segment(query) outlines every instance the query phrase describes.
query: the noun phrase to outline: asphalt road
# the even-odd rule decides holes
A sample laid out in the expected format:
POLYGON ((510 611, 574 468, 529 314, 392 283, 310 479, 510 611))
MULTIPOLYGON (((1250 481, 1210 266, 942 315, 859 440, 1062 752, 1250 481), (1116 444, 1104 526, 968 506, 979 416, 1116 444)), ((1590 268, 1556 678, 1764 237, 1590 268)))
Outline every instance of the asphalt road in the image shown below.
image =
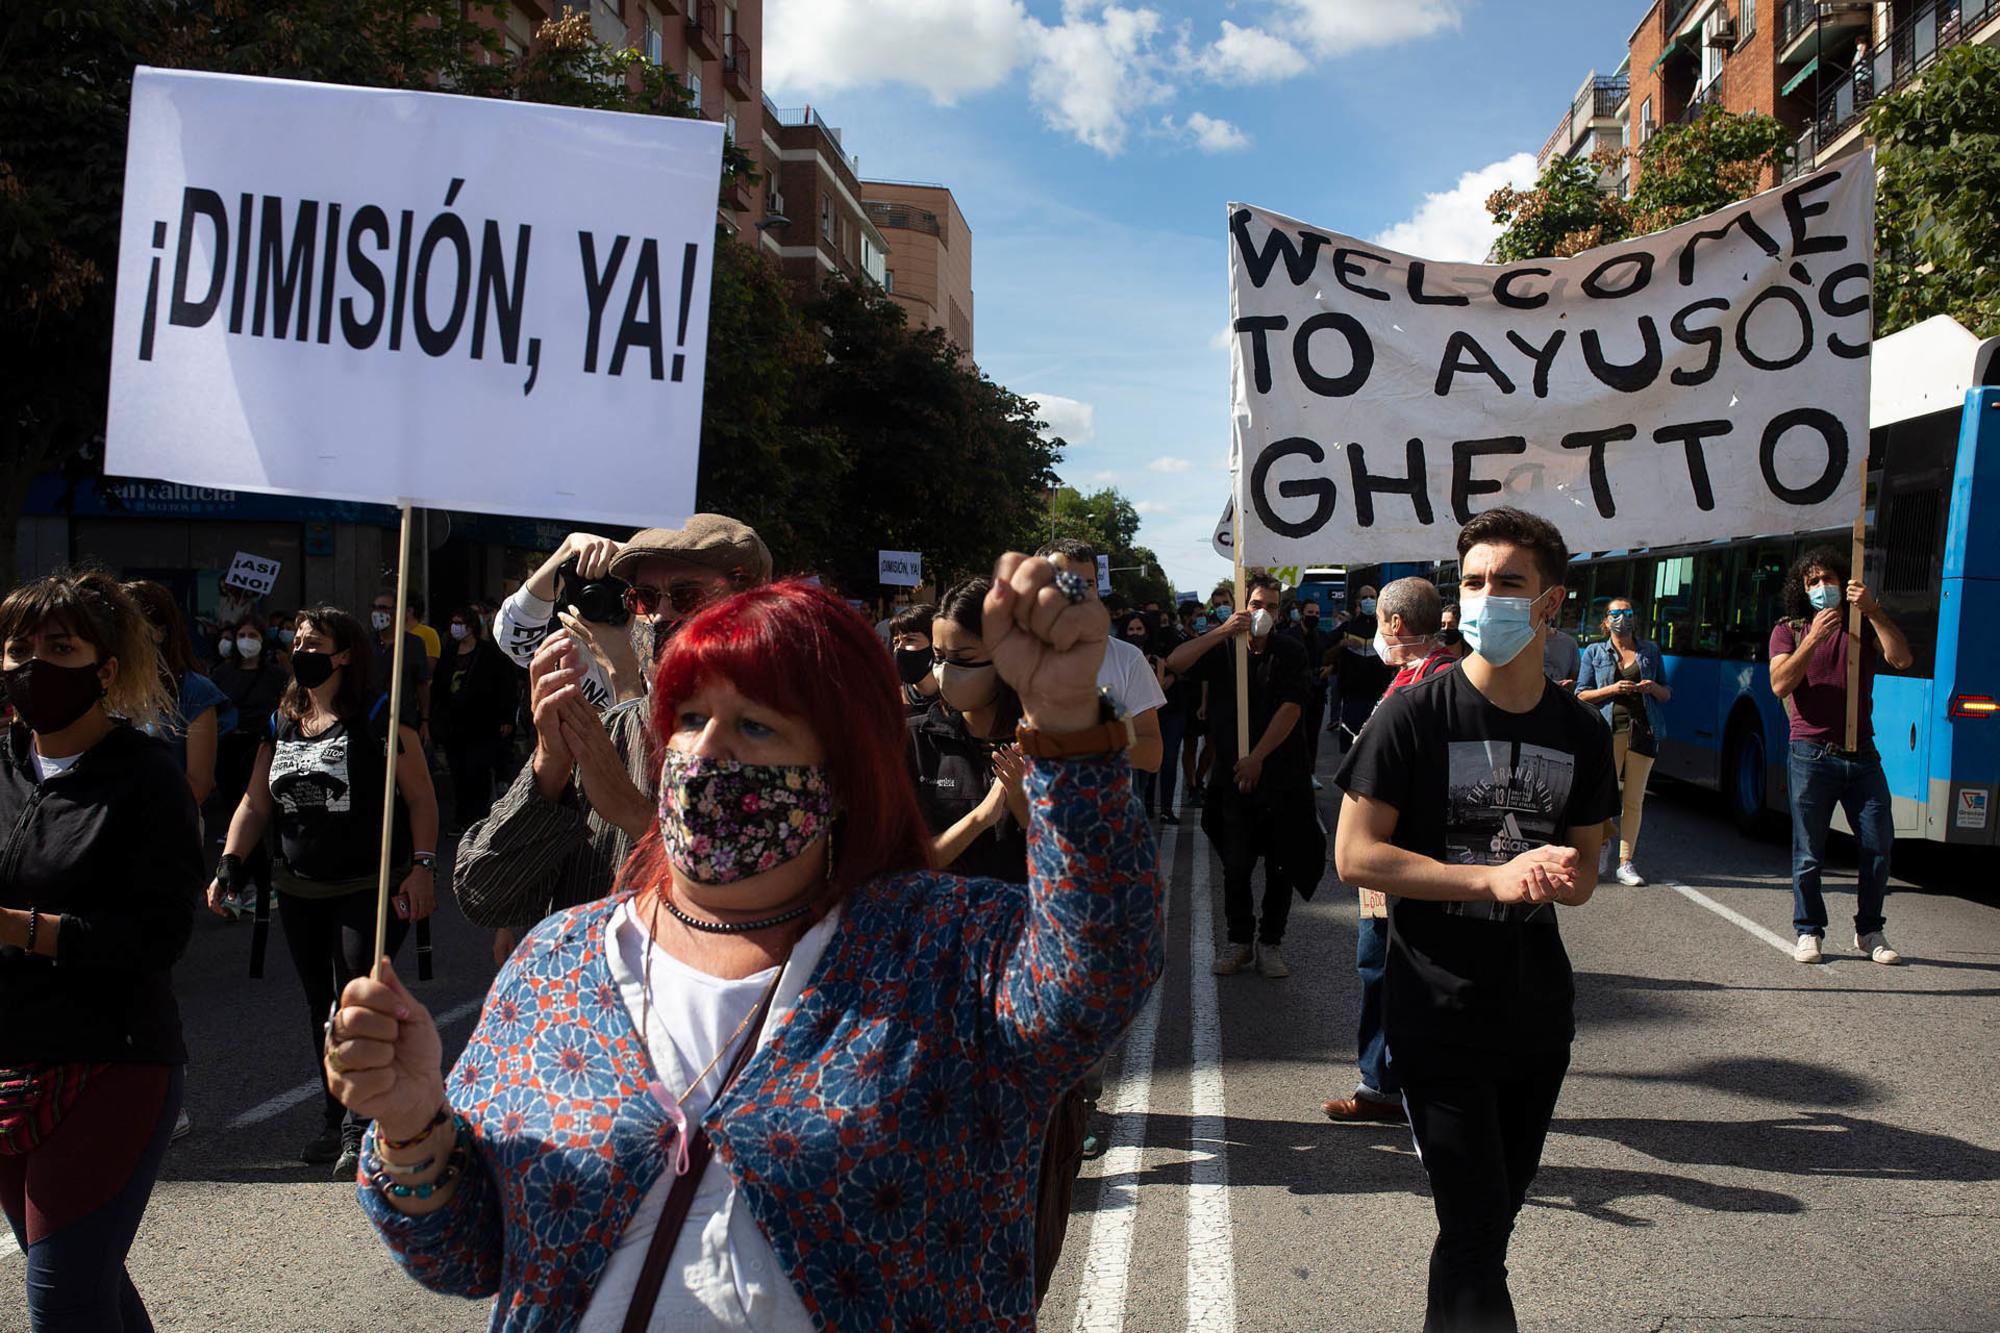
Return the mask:
MULTIPOLYGON (((1703 794, 1666 786, 1650 799, 1640 861, 1648 887, 1606 886, 1562 922, 1579 981, 1579 1041, 1538 1178, 1512 1244, 1512 1288, 1524 1327, 1555 1330, 2000 1330, 2000 883, 1966 883, 1966 868, 1923 866, 1923 888, 1899 879, 1887 931, 1910 965, 1890 970, 1856 957, 1836 931, 1828 965, 1803 968, 1747 925, 1784 937, 1790 914, 1785 847, 1736 836, 1703 794)), ((1127 1040, 1106 1094, 1112 1150, 1087 1168, 1044 1326, 1053 1329, 1415 1330, 1433 1220, 1424 1177, 1402 1130, 1327 1124, 1318 1103, 1353 1087, 1354 897, 1331 880, 1291 918, 1288 981, 1207 973, 1220 919, 1220 869, 1192 823, 1165 832, 1162 861, 1171 869, 1170 966, 1153 1004, 1127 1040)), ((204 917, 176 983, 188 1021, 191 1135, 173 1147, 129 1265, 160 1330, 472 1330, 486 1327, 486 1305, 432 1295, 401 1276, 363 1222, 349 1186, 295 1160, 318 1121, 305 1004, 275 931, 267 979, 245 977, 249 930, 204 917)), ((422 988, 455 1054, 492 972, 487 938, 447 907, 437 922, 438 979, 422 988)), ((26 1329, 22 1258, 0 1241, 0 1330, 26 1329)), ((1852 910, 1842 868, 1830 906, 1836 923, 1852 910)))

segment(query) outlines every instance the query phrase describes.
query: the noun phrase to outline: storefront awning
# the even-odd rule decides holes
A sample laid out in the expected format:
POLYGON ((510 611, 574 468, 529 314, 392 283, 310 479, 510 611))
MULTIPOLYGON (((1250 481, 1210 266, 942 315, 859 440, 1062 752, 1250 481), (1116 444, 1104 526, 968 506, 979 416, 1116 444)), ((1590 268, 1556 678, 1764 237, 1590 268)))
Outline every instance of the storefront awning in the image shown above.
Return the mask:
POLYGON ((1781 89, 1781 95, 1789 95, 1814 75, 1819 63, 1819 58, 1816 54, 1781 89))

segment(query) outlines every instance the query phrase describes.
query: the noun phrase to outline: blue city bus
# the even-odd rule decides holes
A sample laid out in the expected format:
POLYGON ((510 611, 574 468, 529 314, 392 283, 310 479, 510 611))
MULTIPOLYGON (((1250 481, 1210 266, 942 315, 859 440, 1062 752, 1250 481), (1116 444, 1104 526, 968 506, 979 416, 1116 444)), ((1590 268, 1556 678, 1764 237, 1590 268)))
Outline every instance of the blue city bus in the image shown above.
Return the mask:
MULTIPOLYGON (((1870 543, 1862 577, 1909 638, 1915 662, 1904 672, 1881 665, 1873 695, 1874 734, 1892 794, 1897 838, 1988 848, 2000 843, 2000 583, 2000 340, 1981 340, 1942 316, 1876 342, 1871 360, 1870 543)), ((1668 730, 1654 771, 1718 790, 1739 827, 1755 829, 1786 808, 1788 719, 1769 687, 1767 648, 1786 572, 1803 548, 1826 543, 1846 551, 1851 533, 1844 529, 1585 555, 1574 560, 1563 624, 1587 639, 1601 638, 1604 607, 1616 596, 1632 598, 1643 634, 1659 642, 1673 696, 1665 706, 1668 730)))

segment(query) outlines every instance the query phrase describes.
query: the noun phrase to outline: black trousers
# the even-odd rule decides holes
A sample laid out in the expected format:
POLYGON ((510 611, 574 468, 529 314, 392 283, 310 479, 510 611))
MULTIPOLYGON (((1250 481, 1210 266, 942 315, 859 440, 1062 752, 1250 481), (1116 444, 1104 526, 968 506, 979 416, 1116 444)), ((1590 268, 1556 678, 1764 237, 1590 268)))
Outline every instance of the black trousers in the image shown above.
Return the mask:
MULTIPOLYGON (((307 898, 288 893, 278 893, 278 911, 288 948, 304 990, 313 1069, 320 1070, 324 1036, 323 1027, 334 1002, 348 982, 371 971, 376 902, 374 889, 327 898, 307 898)), ((387 923, 385 951, 393 957, 410 926, 392 910, 387 923)), ((325 1120, 330 1124, 346 1115, 357 1125, 362 1122, 348 1114, 330 1091, 323 1089, 325 1120)))
POLYGON ((1425 1333, 1511 1333, 1517 1326, 1507 1282, 1506 1253, 1512 1229, 1540 1163, 1543 1145, 1569 1061, 1568 1050, 1524 1060, 1516 1070, 1500 1078, 1429 1077, 1402 1072, 1403 1090, 1415 1141, 1431 1184, 1439 1229, 1429 1266, 1425 1333))
POLYGON ((475 741, 449 741, 444 746, 446 762, 452 780, 454 821, 462 829, 487 818, 493 802, 502 742, 496 735, 475 741))
MULTIPOLYGON (((1294 794, 1260 791, 1247 797, 1238 791, 1227 773, 1222 773, 1208 788, 1203 811, 1202 829, 1216 845, 1224 868, 1224 911, 1229 944, 1282 944, 1295 887, 1283 864, 1284 820, 1301 818, 1300 803, 1294 794), (1253 877, 1259 858, 1265 862, 1265 885, 1260 905, 1253 895, 1253 877)), ((1303 819, 1312 819, 1309 794, 1303 806, 1303 819)))

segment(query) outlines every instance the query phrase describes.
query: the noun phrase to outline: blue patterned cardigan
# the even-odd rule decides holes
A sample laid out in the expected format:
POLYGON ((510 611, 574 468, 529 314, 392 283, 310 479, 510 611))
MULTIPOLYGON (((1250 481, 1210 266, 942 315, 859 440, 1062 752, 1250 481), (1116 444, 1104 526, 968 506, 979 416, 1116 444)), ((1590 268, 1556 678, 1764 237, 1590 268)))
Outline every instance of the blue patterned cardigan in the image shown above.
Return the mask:
MULTIPOLYGON (((1164 967, 1164 941, 1155 847, 1122 761, 1032 763, 1029 886, 919 872, 869 884, 850 897, 822 957, 787 1012, 774 1011, 763 1044, 705 1122, 723 1163, 820 1328, 904 1330, 1033 1329, 1033 1206, 1043 1129, 1058 1095, 1129 1026, 1164 967)), ((496 979, 472 1038, 446 1083, 451 1102, 472 1124, 477 1158, 447 1206, 424 1218, 400 1215, 363 1182, 360 1202, 401 1265, 428 1288, 469 1297, 496 1296, 492 1330, 573 1330, 631 1217, 668 1162, 673 1128, 646 1087, 656 1076, 606 960, 607 926, 619 900, 606 898, 547 919, 526 938, 496 979)))

